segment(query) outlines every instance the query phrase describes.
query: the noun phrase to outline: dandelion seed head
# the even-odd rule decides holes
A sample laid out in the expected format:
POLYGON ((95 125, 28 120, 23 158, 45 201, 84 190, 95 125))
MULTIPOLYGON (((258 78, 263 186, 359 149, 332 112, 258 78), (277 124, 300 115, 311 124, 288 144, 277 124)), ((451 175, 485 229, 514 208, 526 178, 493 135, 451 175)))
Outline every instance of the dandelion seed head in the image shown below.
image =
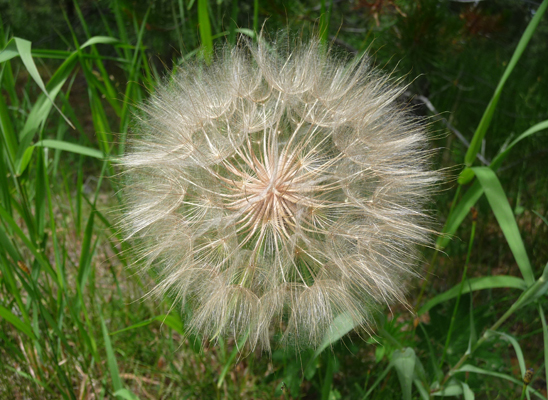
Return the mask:
POLYGON ((428 139, 422 124, 396 101, 404 90, 394 79, 372 69, 366 56, 352 61, 333 55, 331 49, 314 40, 309 43, 295 42, 287 46, 261 41, 258 45, 241 42, 238 47, 221 49, 211 67, 198 62, 186 64, 152 94, 135 118, 130 148, 121 161, 126 181, 124 192, 125 206, 121 223, 126 239, 134 241, 142 271, 157 270, 159 284, 151 291, 161 296, 169 294, 184 311, 189 331, 213 339, 221 337, 247 338, 251 346, 269 351, 273 331, 282 333, 282 343, 317 347, 337 316, 345 313, 357 327, 370 328, 373 310, 383 303, 405 302, 405 283, 415 272, 418 245, 429 244, 430 233, 426 208, 439 174, 429 168, 428 139))

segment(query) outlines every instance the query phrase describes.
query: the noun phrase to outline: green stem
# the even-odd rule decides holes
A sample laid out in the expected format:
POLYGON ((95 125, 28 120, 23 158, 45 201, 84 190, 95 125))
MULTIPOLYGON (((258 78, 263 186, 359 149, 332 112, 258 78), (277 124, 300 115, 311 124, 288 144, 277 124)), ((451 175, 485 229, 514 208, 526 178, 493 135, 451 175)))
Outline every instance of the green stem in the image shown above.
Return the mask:
POLYGON ((468 267, 475 234, 477 223, 475 213, 474 211, 474 216, 467 254, 465 264, 458 295, 457 300, 453 312, 447 337, 442 356, 440 363, 440 370, 443 366, 451 338, 454 325, 456 318, 457 311, 459 306, 464 284, 466 280, 467 271, 468 267))
POLYGON ((541 277, 523 293, 501 317, 488 329, 476 343, 469 352, 465 353, 453 368, 450 369, 442 381, 441 388, 446 383, 455 371, 457 371, 476 349, 480 347, 490 335, 490 332, 498 329, 511 315, 530 301, 540 292, 545 290, 548 282, 548 264, 547 264, 541 277))
MULTIPOLYGON (((441 249, 436 248, 433 255, 428 267, 425 277, 421 286, 421 290, 417 299, 416 304, 417 309, 421 303, 425 290, 426 286, 429 281, 429 277, 433 274, 434 267, 437 259, 438 254, 441 249)), ((450 210, 446 221, 450 221, 453 212, 461 191, 462 185, 458 185, 455 195, 451 204, 450 210)), ((445 226, 441 233, 444 234, 445 226)))

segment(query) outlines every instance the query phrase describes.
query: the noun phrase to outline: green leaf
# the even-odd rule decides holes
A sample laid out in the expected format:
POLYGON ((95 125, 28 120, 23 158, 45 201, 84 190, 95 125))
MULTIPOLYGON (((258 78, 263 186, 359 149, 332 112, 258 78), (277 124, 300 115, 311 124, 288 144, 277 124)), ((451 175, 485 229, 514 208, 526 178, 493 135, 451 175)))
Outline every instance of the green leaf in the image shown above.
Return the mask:
MULTIPOLYGON (((504 191, 495 173, 492 169, 485 167, 475 167, 473 170, 482 186, 491 207, 508 243, 525 281, 529 285, 533 284, 534 280, 534 276, 515 218, 504 191)), ((545 1, 548 5, 548 0, 545 1)))
POLYGON ((36 247, 34 243, 30 240, 19 226, 12 217, 1 205, 0 208, 0 216, 3 221, 16 233, 27 247, 41 266, 51 275, 54 280, 57 280, 56 274, 49 263, 46 260, 42 254, 36 247))
MULTIPOLYGON (((28 164, 29 159, 23 158, 28 155, 28 149, 33 138, 38 129, 45 123, 53 104, 43 92, 35 102, 28 116, 22 129, 19 134, 20 144, 15 158, 16 164, 16 171, 18 175, 22 174, 28 164)), ((77 53, 73 52, 62 64, 53 75, 49 81, 46 87, 53 100, 57 95, 78 61, 77 53)))
MULTIPOLYGON (((469 364, 466 364, 457 370, 453 371, 453 375, 462 372, 469 372, 487 375, 507 380, 514 383, 520 387, 522 387, 523 383, 521 379, 517 379, 513 377, 506 374, 491 371, 483 369, 473 366, 469 364)), ((534 394, 541 399, 548 400, 548 399, 539 392, 531 387, 531 385, 527 386, 527 390, 534 394)))
POLYGON ((473 392, 470 388, 469 385, 463 382, 459 382, 461 383, 464 399, 465 400, 475 400, 475 396, 473 392))
POLYGON ((110 333, 111 336, 124 332, 131 330, 140 328, 146 326, 155 321, 158 321, 166 325, 180 334, 185 336, 182 323, 179 317, 171 314, 167 315, 161 315, 142 321, 138 323, 114 332, 110 333))
POLYGON ((378 377, 376 381, 373 384, 368 390, 362 398, 362 400, 366 400, 369 399, 369 396, 373 391, 386 376, 390 371, 393 367, 393 363, 389 363, 389 364, 385 369, 378 377))
POLYGON ((26 148, 21 157, 18 161, 16 168, 17 168, 17 175, 21 175, 23 173, 30 162, 34 151, 34 148, 35 147, 31 146, 26 148))
POLYGON ((102 316, 101 317, 101 324, 107 357, 107 363, 110 373, 112 381, 113 386, 115 391, 116 392, 122 389, 122 382, 120 377, 116 359, 112 346, 106 325, 102 316))
POLYGON ((514 348, 522 376, 524 376, 526 370, 526 366, 524 357, 523 352, 519 344, 516 339, 512 336, 508 334, 502 332, 496 331, 488 331, 488 337, 492 335, 498 335, 507 341, 511 343, 514 348))
POLYGON ((463 394, 463 390, 462 386, 460 382, 454 381, 454 382, 444 387, 442 390, 432 393, 433 396, 459 396, 463 394))
POLYGON ((521 37, 514 53, 500 80, 479 124, 465 156, 465 163, 468 167, 472 165, 480 148, 483 139, 488 129, 504 86, 506 82, 525 49, 548 6, 548 0, 544 0, 535 13, 525 31, 521 37))
POLYGON ((121 43, 119 39, 113 37, 105 36, 94 36, 88 40, 83 44, 79 47, 82 48, 82 49, 89 46, 97 44, 116 44, 121 43))
POLYGON ((474 173, 471 169, 467 167, 460 173, 457 181, 459 185, 463 185, 469 183, 474 177, 474 173))
POLYGON ((18 330, 23 333, 31 339, 35 341, 36 337, 33 332, 32 327, 28 324, 22 321, 10 311, 4 307, 0 305, 0 316, 10 323, 18 330))
POLYGON ((50 139, 46 139, 38 142, 33 146, 38 147, 44 147, 72 152, 72 153, 81 154, 87 156, 102 159, 106 156, 99 150, 86 147, 81 145, 70 143, 65 141, 50 139))
POLYGON ((464 219, 468 214, 470 210, 476 203, 483 194, 483 187, 477 182, 475 182, 468 190, 448 218, 444 226, 442 233, 438 238, 436 244, 436 249, 443 249, 448 245, 452 235, 454 235, 464 219))
POLYGON ((209 17, 208 4, 208 0, 198 0, 198 15, 199 29, 201 40, 204 58, 208 64, 210 63, 212 58, 213 52, 213 45, 212 32, 209 17))
MULTIPOLYGON (((469 320, 470 332, 467 351, 466 350, 466 354, 470 354, 472 353, 472 349, 475 348, 478 339, 477 338, 477 334, 474 319, 474 305, 473 298, 470 299, 469 316, 469 320)), ((467 286, 469 287, 470 291, 472 290, 470 286, 469 281, 467 281, 467 286)), ((525 287, 526 283, 522 280, 521 281, 525 287)))
POLYGON ((237 355, 241 350, 245 344, 249 336, 250 331, 248 330, 246 334, 242 337, 239 340, 226 361, 217 383, 217 387, 219 388, 221 387, 226 375, 227 374, 237 355))
POLYGON ((139 398, 132 392, 125 388, 122 388, 113 393, 115 394, 114 395, 123 399, 130 400, 139 400, 139 398))
POLYGON ((402 398, 405 400, 411 400, 412 386, 416 360, 416 356, 414 350, 411 348, 406 348, 402 350, 397 350, 393 352, 391 363, 393 365, 397 372, 402 392, 402 398))
POLYGON ((522 140, 538 132, 543 130, 548 129, 548 120, 536 124, 524 132, 514 140, 499 154, 495 158, 491 163, 490 168, 496 171, 500 166, 502 162, 506 157, 514 146, 522 140))
POLYGON ((313 354, 312 361, 329 346, 336 342, 350 331, 355 328, 355 324, 353 319, 348 314, 344 313, 339 315, 334 319, 324 337, 320 345, 313 354))
POLYGON ((16 38, 11 39, 15 41, 15 46, 19 55, 29 74, 37 84, 42 91, 51 102, 53 105, 71 127, 74 129, 74 127, 70 121, 61 111, 55 104, 53 99, 48 92, 45 86, 34 62, 31 49, 32 45, 30 41, 15 37, 16 38))
POLYGON ((548 382, 548 367, 547 369, 548 363, 548 328, 544 311, 542 306, 539 301, 538 306, 538 307, 540 318, 542 323, 543 331, 544 353, 544 360, 545 378, 545 382, 548 382))
POLYGON ((428 391, 424 388, 423 384, 419 379, 415 378, 414 380, 413 378, 413 384, 414 382, 415 386, 419 392, 419 394, 422 400, 430 400, 430 396, 428 391))
POLYGON ((17 49, 15 40, 13 37, 6 45, 4 49, 0 52, 0 63, 6 62, 7 61, 19 55, 19 53, 17 49))
MULTIPOLYGON (((527 289, 528 286, 524 280, 520 278, 511 276, 506 276, 490 276, 475 278, 468 280, 467 284, 462 287, 462 294, 468 293, 472 291, 499 288, 514 288, 523 290, 527 289)), ((436 296, 430 300, 422 307, 418 310, 417 314, 421 315, 428 311, 435 306, 458 296, 461 285, 460 283, 442 294, 436 296)))

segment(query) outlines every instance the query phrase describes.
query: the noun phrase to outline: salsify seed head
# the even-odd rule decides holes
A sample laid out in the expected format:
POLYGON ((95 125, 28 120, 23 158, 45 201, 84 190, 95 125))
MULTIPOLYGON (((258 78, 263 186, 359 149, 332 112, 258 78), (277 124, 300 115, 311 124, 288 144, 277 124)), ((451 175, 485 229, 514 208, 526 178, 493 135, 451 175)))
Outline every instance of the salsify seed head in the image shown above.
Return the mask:
POLYGON ((351 319, 354 326, 368 329, 372 321, 372 311, 382 303, 405 302, 405 281, 415 274, 416 246, 429 244, 428 218, 424 210, 439 175, 429 168, 428 140, 422 123, 396 101, 404 89, 393 79, 371 68, 366 57, 353 60, 338 55, 315 39, 308 43, 297 41, 286 44, 241 42, 237 47, 221 49, 210 67, 199 62, 186 64, 157 88, 136 116, 129 149, 121 161, 125 177, 125 205, 121 222, 126 238, 134 241, 142 271, 156 270, 158 282, 152 293, 171 296, 184 311, 188 331, 213 339, 221 336, 247 340, 251 347, 269 350, 272 334, 280 331, 283 343, 317 347, 339 314, 351 319))

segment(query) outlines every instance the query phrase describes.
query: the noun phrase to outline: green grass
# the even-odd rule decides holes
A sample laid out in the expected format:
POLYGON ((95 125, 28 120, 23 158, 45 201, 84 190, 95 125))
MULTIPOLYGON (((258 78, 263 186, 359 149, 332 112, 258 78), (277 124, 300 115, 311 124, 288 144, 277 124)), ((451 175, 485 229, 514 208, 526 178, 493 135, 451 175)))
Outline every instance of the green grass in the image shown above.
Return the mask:
POLYGON ((43 32, 21 22, 18 6, 10 5, 0 30, 0 244, 0 399, 42 398, 193 399, 227 398, 242 399, 340 399, 518 398, 522 391, 522 378, 528 368, 534 368, 533 382, 525 389, 526 398, 546 398, 548 335, 545 312, 548 307, 548 248, 546 155, 548 151, 548 72, 540 60, 546 47, 548 0, 537 7, 528 4, 514 5, 511 14, 496 3, 474 7, 431 0, 386 2, 377 10, 360 2, 304 1, 295 2, 178 0, 139 6, 120 0, 107 4, 78 1, 66 9, 49 10, 53 34, 40 43, 43 32), (274 350, 272 356, 242 353, 233 341, 204 342, 200 337, 187 337, 179 311, 169 301, 145 296, 155 277, 137 276, 131 268, 132 252, 115 227, 119 188, 114 158, 122 153, 135 107, 153 91, 157 81, 188 58, 201 57, 211 61, 215 46, 236 42, 237 32, 252 37, 262 26, 268 33, 283 28, 304 32, 319 28, 322 38, 358 52, 370 49, 378 66, 396 74, 409 74, 411 96, 424 95, 471 143, 467 147, 439 121, 432 124, 441 133, 433 145, 439 147, 437 166, 447 169, 452 182, 441 189, 435 205, 441 224, 435 251, 425 250, 424 281, 411 283, 410 299, 417 313, 401 308, 379 311, 375 337, 365 340, 354 333, 344 315, 336 319, 338 335, 328 336, 317 351, 274 350))

